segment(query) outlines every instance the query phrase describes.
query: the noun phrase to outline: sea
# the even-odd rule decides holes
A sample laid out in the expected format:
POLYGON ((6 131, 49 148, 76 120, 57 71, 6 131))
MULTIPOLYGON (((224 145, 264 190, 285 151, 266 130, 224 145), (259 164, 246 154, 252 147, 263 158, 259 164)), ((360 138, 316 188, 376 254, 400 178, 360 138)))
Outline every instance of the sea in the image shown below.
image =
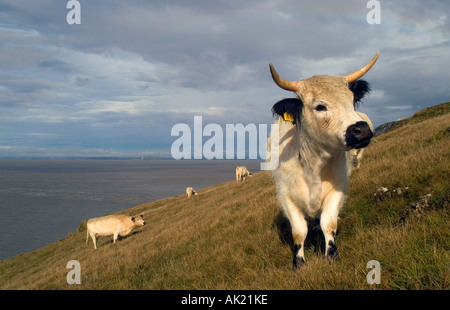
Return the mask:
POLYGON ((0 260, 4 260, 20 254, 38 249, 65 237, 71 232, 75 232, 82 220, 101 216, 133 207, 137 205, 173 196, 185 194, 186 187, 191 186, 196 190, 235 180, 235 167, 244 164, 251 172, 260 172, 260 160, 174 160, 168 159, 108 160, 0 160, 0 260))

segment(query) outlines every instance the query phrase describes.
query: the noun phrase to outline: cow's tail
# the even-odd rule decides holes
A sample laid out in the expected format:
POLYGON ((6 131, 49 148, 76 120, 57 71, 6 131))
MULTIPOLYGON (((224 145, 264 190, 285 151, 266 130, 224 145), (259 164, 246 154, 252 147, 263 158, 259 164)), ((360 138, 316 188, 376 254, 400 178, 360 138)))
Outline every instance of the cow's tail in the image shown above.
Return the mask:
POLYGON ((88 245, 89 237, 89 229, 87 229, 87 234, 86 241, 86 245, 88 245))

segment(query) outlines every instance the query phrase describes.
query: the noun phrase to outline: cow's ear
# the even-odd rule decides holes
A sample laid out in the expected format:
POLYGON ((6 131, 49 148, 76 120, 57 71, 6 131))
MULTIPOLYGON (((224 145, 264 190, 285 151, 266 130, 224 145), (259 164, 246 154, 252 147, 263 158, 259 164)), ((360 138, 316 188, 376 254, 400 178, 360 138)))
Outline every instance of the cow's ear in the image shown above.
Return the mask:
POLYGON ((284 120, 296 122, 299 119, 302 107, 303 107, 303 103, 300 99, 296 98, 288 98, 282 100, 278 102, 272 107, 272 111, 273 115, 277 115, 281 116, 284 120))
POLYGON ((370 85, 367 81, 363 80, 358 80, 349 84, 349 89, 353 92, 354 98, 354 104, 355 108, 359 104, 366 94, 368 94, 371 90, 370 85))

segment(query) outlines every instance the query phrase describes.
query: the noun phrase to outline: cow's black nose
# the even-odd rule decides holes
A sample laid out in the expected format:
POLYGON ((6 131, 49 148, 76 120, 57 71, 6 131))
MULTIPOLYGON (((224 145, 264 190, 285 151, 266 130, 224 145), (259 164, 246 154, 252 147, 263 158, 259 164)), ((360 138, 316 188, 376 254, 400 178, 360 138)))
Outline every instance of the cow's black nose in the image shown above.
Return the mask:
POLYGON ((346 133, 346 142, 347 146, 358 149, 366 146, 370 143, 370 139, 374 136, 367 122, 360 121, 348 127, 346 133))

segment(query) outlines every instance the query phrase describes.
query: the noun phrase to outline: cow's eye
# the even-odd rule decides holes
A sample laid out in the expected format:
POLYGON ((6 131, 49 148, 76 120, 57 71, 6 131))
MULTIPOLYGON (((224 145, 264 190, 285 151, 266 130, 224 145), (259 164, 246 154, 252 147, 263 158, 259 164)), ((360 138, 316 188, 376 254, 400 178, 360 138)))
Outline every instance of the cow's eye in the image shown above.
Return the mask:
POLYGON ((316 106, 316 111, 327 111, 327 107, 323 105, 320 105, 320 104, 316 106))

